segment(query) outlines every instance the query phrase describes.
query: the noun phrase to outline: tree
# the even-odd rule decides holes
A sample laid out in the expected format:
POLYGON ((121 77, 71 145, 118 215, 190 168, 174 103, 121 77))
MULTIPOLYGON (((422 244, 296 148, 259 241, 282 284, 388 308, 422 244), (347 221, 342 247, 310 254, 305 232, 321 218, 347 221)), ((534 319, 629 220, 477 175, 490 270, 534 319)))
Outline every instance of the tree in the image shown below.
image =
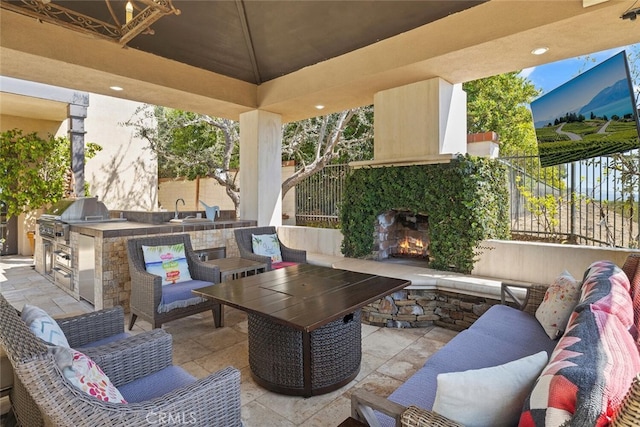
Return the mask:
MULTIPOLYGON (((149 143, 149 148, 158 156, 159 176, 164 177, 186 176, 189 180, 198 177, 210 177, 226 188, 226 193, 232 199, 237 212, 240 199, 238 186, 236 181, 239 164, 239 127, 237 122, 200 114, 147 105, 138 109, 124 125, 134 127, 136 136, 146 139, 149 143)), ((372 148, 372 125, 373 109, 369 106, 287 124, 283 128, 283 139, 282 148, 284 161, 294 159, 302 166, 283 183, 282 197, 301 180, 321 170, 325 165, 337 160, 347 161, 371 158, 372 148)))
POLYGON ((159 177, 173 177, 184 176, 191 180, 201 177, 209 177, 214 179, 222 186, 238 211, 240 198, 237 177, 239 158, 239 124, 231 120, 156 106, 144 105, 136 110, 133 116, 123 125, 133 127, 136 135, 148 141, 150 150, 158 157, 159 177))
POLYGON ((530 111, 526 106, 540 93, 528 79, 519 75, 519 72, 510 72, 462 84, 467 94, 467 125, 469 133, 473 133, 493 131, 498 133, 501 143, 500 149, 502 154, 513 154, 517 152, 523 152, 531 154, 537 153, 536 138, 530 111))
POLYGON ((344 162, 362 160, 370 160, 373 156, 373 106, 367 106, 341 112, 308 119, 286 125, 283 137, 283 157, 294 159, 300 166, 293 175, 286 179, 282 185, 282 197, 301 180, 318 172, 326 165, 334 161, 344 162))
MULTIPOLYGON (((7 205, 7 216, 12 217, 37 209, 56 202, 64 197, 65 190, 69 183, 69 174, 71 163, 71 143, 67 138, 51 136, 46 139, 42 138, 35 133, 25 134, 19 128, 0 133, 0 199, 7 205)), ((88 160, 102 149, 98 144, 88 143, 84 154, 88 160)))

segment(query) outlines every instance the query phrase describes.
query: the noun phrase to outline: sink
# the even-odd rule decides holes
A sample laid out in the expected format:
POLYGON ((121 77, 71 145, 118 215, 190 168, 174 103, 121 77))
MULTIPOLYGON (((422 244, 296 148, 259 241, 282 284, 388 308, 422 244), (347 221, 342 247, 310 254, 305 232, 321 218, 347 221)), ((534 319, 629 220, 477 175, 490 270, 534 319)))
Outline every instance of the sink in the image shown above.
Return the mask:
POLYGON ((214 222, 210 219, 204 218, 181 218, 177 219, 172 219, 168 222, 173 223, 187 224, 192 223, 210 223, 214 222))

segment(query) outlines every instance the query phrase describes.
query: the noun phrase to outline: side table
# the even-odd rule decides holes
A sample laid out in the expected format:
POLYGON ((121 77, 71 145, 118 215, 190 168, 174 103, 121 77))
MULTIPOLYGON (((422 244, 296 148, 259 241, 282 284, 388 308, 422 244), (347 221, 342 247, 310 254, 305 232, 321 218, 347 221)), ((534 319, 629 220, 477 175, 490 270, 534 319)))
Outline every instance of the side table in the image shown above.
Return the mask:
MULTIPOLYGON (((231 280, 259 273, 266 271, 267 264, 238 257, 231 257, 227 258, 212 259, 205 262, 219 266, 220 276, 220 283, 224 282, 229 279, 231 280)), ((221 314, 219 326, 224 326, 224 312, 223 314, 224 305, 220 305, 221 314)))
POLYGON ((257 274, 266 270, 268 264, 237 257, 231 257, 229 258, 223 258, 210 260, 206 263, 214 264, 218 266, 220 271, 220 281, 221 283, 227 280, 228 278, 235 279, 253 274, 257 274))

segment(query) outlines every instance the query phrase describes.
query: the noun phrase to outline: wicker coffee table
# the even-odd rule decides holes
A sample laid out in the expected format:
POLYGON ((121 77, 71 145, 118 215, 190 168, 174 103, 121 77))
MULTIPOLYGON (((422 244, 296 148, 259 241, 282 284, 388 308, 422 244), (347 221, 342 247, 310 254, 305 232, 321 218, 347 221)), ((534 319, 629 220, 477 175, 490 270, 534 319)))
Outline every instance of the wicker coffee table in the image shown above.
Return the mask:
POLYGON ((409 285, 410 281, 305 264, 294 266, 229 281, 193 291, 198 295, 246 311, 248 315, 249 364, 254 380, 263 387, 278 393, 308 397, 329 392, 349 383, 359 372, 361 360, 361 338, 360 311, 361 307, 409 285))

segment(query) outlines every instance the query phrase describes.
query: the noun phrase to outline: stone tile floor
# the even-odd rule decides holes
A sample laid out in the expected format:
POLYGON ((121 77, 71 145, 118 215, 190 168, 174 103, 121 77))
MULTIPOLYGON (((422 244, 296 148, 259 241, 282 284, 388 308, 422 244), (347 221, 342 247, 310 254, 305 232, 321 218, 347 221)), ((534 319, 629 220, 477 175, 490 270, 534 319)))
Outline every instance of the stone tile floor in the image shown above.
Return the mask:
MULTIPOLYGON (((427 358, 455 336, 455 332, 437 327, 414 329, 393 329, 362 325, 362 363, 359 375, 348 385, 328 394, 306 398, 280 395, 263 389, 253 381, 249 369, 247 349, 247 322, 245 313, 225 306, 225 327, 214 330, 211 312, 196 315, 163 325, 164 329, 173 336, 174 361, 195 376, 201 378, 224 367, 231 365, 241 370, 242 378, 241 390, 242 418, 245 427, 292 426, 308 426, 312 427, 337 426, 350 415, 350 396, 353 390, 362 388, 386 397, 422 365, 427 358)), ((83 301, 77 301, 34 270, 31 257, 5 256, 0 259, 0 292, 19 310, 26 303, 39 306, 55 317, 92 311, 94 307, 83 301)), ((138 320, 132 333, 150 329, 150 323, 138 320)))

